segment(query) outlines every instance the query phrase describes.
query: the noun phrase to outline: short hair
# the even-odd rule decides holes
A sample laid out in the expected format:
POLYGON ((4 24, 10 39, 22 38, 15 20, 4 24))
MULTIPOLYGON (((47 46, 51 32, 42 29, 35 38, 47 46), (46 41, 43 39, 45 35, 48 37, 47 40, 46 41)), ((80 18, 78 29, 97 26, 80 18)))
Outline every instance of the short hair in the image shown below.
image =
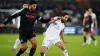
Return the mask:
POLYGON ((32 0, 28 3, 30 4, 28 5, 37 4, 36 1, 32 0))
POLYGON ((66 12, 64 12, 60 15, 63 16, 68 15, 68 13, 66 12))

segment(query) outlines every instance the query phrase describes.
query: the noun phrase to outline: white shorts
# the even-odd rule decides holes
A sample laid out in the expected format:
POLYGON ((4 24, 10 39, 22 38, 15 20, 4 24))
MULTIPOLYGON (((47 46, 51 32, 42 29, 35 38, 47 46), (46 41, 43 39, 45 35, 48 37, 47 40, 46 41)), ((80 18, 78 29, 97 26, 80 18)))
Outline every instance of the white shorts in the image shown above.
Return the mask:
POLYGON ((56 38, 54 39, 44 39, 43 44, 42 42, 42 46, 44 46, 48 48, 50 48, 53 43, 54 45, 58 42, 61 41, 60 38, 56 38))
POLYGON ((92 26, 91 31, 92 33, 94 30, 92 26))

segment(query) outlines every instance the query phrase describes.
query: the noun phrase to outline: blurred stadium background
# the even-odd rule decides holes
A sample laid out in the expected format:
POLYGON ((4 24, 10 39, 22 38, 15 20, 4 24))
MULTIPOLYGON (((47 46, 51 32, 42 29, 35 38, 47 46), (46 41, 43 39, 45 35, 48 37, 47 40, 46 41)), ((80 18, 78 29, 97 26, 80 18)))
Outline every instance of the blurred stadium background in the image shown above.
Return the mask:
MULTIPOLYGON (((58 15, 63 11, 67 11, 70 17, 67 23, 66 24, 67 27, 65 28, 65 32, 63 33, 68 34, 80 34, 82 33, 81 28, 83 17, 85 12, 89 7, 93 8, 93 12, 97 15, 98 29, 97 34, 100 35, 100 18, 99 20, 100 16, 100 1, 98 0, 36 0, 38 3, 37 10, 40 15, 46 18, 56 16, 54 15, 58 15)), ((17 10, 22 8, 23 3, 31 1, 29 0, 0 0, 0 23, 2 23, 13 13, 17 10)), ((4 29, 0 29, 0 33, 13 33, 17 31, 13 30, 11 29, 13 29, 12 24, 12 22, 10 22, 4 29)), ((35 27, 39 30, 36 30, 37 33, 42 33, 44 30, 42 23, 41 24, 37 24, 35 27)))
MULTIPOLYGON (((100 42, 99 43, 100 39, 99 37, 100 33, 100 0, 36 0, 38 3, 37 10, 39 15, 43 16, 45 18, 53 17, 60 14, 63 11, 67 11, 69 15, 69 19, 64 30, 65 35, 67 36, 64 36, 69 38, 64 38, 67 40, 71 42, 67 45, 65 45, 68 50, 70 55, 68 56, 100 56, 99 49, 100 51, 100 44, 99 46, 100 42), (81 29, 83 17, 85 12, 90 6, 92 8, 94 13, 95 13, 97 17, 98 27, 97 34, 96 39, 99 40, 98 43, 97 47, 95 47, 92 45, 85 47, 86 46, 81 46, 81 44, 83 40, 82 35, 82 31, 81 29), (68 34, 70 35, 67 35, 68 34), (71 37, 73 38, 70 38, 71 37)), ((13 52, 11 50, 9 53, 9 49, 10 51, 12 47, 14 43, 14 42, 18 36, 19 35, 15 33, 17 33, 17 29, 13 28, 12 22, 11 22, 8 24, 3 28, 0 28, 0 55, 5 56, 14 56, 13 52), (6 52, 7 54, 3 53, 6 52), (11 44, 8 43, 10 42, 11 44)), ((0 23, 2 23, 8 18, 12 15, 11 14, 18 10, 22 8, 22 4, 23 6, 24 2, 28 2, 31 0, 0 0, 0 23)), ((39 38, 40 37, 44 37, 40 35, 45 31, 46 25, 41 23, 40 21, 39 23, 35 25, 35 30, 38 35, 37 34, 38 38, 39 41, 40 39, 42 40, 40 41, 39 42, 38 50, 36 54, 38 54, 35 56, 39 56, 39 50, 42 43, 43 38, 39 38)), ((54 54, 53 56, 55 56, 57 54, 61 56, 63 56, 61 52, 55 52, 53 53, 52 50, 56 49, 57 51, 57 48, 53 47, 52 47, 50 51, 47 52, 47 55, 50 56, 52 55, 49 54, 54 54)), ((27 55, 26 53, 25 55, 27 55)))

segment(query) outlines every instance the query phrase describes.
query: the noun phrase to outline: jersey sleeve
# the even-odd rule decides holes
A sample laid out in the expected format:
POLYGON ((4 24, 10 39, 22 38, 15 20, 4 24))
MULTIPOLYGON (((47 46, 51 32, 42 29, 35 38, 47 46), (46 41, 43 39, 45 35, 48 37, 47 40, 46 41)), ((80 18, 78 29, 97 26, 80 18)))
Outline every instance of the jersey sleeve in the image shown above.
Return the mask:
POLYGON ((41 16, 37 16, 36 18, 43 23, 48 23, 50 20, 50 18, 45 19, 42 17, 41 16))
MULTIPOLYGON (((13 15, 17 13, 22 11, 22 9, 21 9, 19 10, 18 10, 11 15, 13 15)), ((12 19, 12 23, 15 24, 16 23, 16 19, 12 19)))
POLYGON ((21 12, 18 12, 9 17, 4 23, 4 25, 5 25, 13 19, 19 16, 23 15, 23 11, 19 11, 21 12))

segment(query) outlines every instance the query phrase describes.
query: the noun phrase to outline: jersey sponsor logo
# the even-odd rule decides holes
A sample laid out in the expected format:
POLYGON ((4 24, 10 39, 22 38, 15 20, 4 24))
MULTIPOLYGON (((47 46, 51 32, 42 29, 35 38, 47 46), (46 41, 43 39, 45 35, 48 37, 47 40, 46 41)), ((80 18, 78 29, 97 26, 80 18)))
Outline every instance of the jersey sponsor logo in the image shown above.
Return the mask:
POLYGON ((26 17, 31 19, 35 19, 36 17, 36 15, 32 15, 26 14, 26 17))

